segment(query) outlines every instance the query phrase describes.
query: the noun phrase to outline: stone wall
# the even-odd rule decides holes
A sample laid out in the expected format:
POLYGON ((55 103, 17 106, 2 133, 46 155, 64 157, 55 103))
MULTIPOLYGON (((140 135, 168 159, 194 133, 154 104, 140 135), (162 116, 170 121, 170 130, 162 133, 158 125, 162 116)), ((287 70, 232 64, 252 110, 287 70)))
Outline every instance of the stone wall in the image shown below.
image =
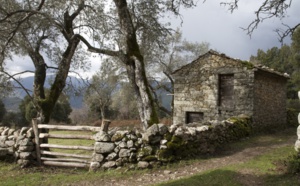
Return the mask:
POLYGON ((221 122, 212 122, 206 125, 199 126, 173 125, 169 127, 163 124, 154 124, 143 133, 136 131, 119 131, 112 133, 101 132, 95 135, 96 144, 91 165, 91 170, 96 170, 100 168, 114 168, 122 166, 127 166, 141 168, 147 168, 161 165, 164 163, 195 157, 201 155, 205 155, 213 153, 223 145, 232 141, 248 136, 251 132, 251 119, 244 115, 239 117, 235 117, 221 122))
MULTIPOLYGON (((115 168, 125 166, 135 168, 148 168, 183 159, 187 159, 201 155, 205 155, 213 153, 224 144, 248 136, 251 132, 251 121, 249 117, 244 115, 219 122, 213 121, 204 125, 172 125, 169 127, 163 124, 155 124, 142 133, 138 131, 115 131, 113 130, 109 132, 101 131, 93 136, 95 140, 94 150, 90 166, 91 170, 115 168)), ((17 130, 2 127, 0 130, 0 158, 13 157, 22 167, 36 164, 36 157, 33 132, 31 128, 24 128, 17 130)))
POLYGON ((223 120, 232 116, 243 114, 252 116, 254 126, 258 131, 262 128, 278 128, 286 125, 286 90, 287 76, 279 73, 266 67, 260 66, 256 66, 248 62, 237 60, 216 52, 210 51, 189 64, 179 69, 173 73, 174 80, 174 102, 173 123, 188 123, 188 113, 199 113, 202 119, 199 123, 212 120, 223 120), (226 106, 220 104, 221 93, 220 88, 220 78, 223 75, 232 75, 233 82, 232 101, 226 106))
POLYGON ((253 121, 258 131, 260 129, 280 128, 284 127, 287 122, 286 99, 287 88, 286 90, 287 79, 283 78, 280 76, 260 70, 255 71, 254 95, 254 100, 253 98, 254 104, 253 121))
POLYGON ((175 80, 174 87, 174 104, 173 123, 186 123, 186 112, 202 112, 204 115, 203 121, 216 120, 216 119, 221 120, 236 115, 243 114, 252 115, 253 107, 253 89, 254 77, 253 68, 250 64, 248 66, 241 62, 223 55, 217 54, 210 52, 178 70, 173 75, 175 80), (219 81, 219 74, 234 74, 234 108, 229 108, 218 106, 219 92, 218 93, 219 81))
POLYGON ((23 127, 22 129, 17 129, 19 130, 12 129, 5 127, 0 127, 0 158, 14 158, 15 161, 22 166, 26 166, 30 164, 34 164, 36 157, 35 148, 33 140, 34 138, 34 134, 32 128, 23 127))

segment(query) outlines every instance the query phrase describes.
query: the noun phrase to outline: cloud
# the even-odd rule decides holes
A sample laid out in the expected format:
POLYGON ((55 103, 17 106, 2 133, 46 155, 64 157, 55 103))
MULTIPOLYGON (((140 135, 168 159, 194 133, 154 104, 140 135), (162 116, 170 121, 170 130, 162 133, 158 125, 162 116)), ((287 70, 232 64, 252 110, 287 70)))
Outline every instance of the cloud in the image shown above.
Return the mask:
MULTIPOLYGON (((259 26, 253 33, 251 39, 241 27, 246 28, 255 18, 254 12, 257 10, 261 3, 261 1, 240 1, 238 10, 235 11, 231 14, 227 7, 220 6, 220 0, 211 0, 204 3, 199 3, 197 7, 193 9, 186 9, 182 12, 183 16, 183 23, 181 28, 183 32, 183 37, 190 41, 196 41, 200 42, 204 41, 210 43, 212 48, 220 52, 222 52, 234 58, 239 58, 247 61, 251 55, 256 55, 257 49, 262 49, 266 50, 275 46, 280 46, 277 33, 273 31, 278 28, 283 28, 282 22, 293 25, 293 24, 297 23, 298 13, 296 8, 300 5, 300 1, 294 2, 288 12, 288 16, 282 20, 276 19, 272 19, 266 20, 262 23, 259 26)), ((179 21, 172 21, 174 28, 180 26, 179 21)), ((284 40, 289 44, 290 39, 284 40)))

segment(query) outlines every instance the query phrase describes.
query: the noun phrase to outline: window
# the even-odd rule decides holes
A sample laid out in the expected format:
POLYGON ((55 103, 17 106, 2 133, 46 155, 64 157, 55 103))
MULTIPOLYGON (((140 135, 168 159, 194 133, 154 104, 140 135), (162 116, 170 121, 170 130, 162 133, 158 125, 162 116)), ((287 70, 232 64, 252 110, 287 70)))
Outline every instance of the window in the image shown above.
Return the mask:
POLYGON ((201 122, 203 120, 204 114, 201 112, 186 112, 186 124, 191 123, 197 122, 201 122))
POLYGON ((219 75, 219 95, 218 106, 228 108, 233 108, 234 106, 234 75, 232 74, 221 74, 223 75, 219 75))

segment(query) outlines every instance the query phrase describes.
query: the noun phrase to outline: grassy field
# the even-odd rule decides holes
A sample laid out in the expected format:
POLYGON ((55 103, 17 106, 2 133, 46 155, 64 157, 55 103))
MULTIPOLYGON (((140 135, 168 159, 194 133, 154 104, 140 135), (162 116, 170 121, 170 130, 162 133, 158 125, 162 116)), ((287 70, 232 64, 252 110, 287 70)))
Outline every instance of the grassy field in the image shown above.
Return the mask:
MULTIPOLYGON (((272 146, 268 151, 260 150, 261 152, 251 158, 245 158, 245 161, 217 167, 203 171, 200 171, 191 176, 184 176, 177 180, 166 182, 146 180, 142 182, 142 185, 178 185, 205 185, 227 186, 244 185, 266 185, 279 186, 300 185, 299 176, 294 174, 287 174, 285 164, 289 157, 294 153, 293 142, 289 145, 279 145, 285 143, 289 139, 295 135, 296 128, 287 131, 271 135, 265 135, 253 136, 248 139, 226 146, 224 149, 229 149, 230 153, 233 155, 244 149, 252 148, 258 145, 262 148, 272 146)), ((206 165, 215 160, 215 156, 203 159, 185 160, 173 164, 150 170, 129 170, 125 168, 114 170, 91 172, 85 169, 45 167, 33 167, 22 169, 17 165, 6 160, 0 161, 0 185, 75 185, 110 185, 115 182, 115 185, 140 185, 133 182, 131 184, 130 180, 135 181, 144 176, 147 175, 157 178, 159 174, 165 170, 169 170, 174 172, 198 165, 206 165)), ((75 145, 90 145, 91 141, 87 140, 80 141, 75 145)), ((67 140, 63 143, 72 144, 76 142, 67 140)), ((59 143, 62 141, 51 141, 51 143, 59 143)), ((216 155, 222 161, 222 156, 216 155)), ((224 161, 229 161, 224 157, 224 161)), ((62 131, 57 133, 63 133, 62 131)))

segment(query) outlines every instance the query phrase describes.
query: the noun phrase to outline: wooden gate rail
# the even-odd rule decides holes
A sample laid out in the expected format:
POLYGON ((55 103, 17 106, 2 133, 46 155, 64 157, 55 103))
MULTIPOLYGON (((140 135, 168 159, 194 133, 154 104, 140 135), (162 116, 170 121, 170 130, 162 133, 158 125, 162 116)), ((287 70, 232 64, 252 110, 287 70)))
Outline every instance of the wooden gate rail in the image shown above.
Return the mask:
POLYGON ((68 150, 80 150, 93 151, 94 147, 89 146, 63 145, 40 143, 40 139, 56 138, 61 139, 82 139, 93 140, 93 135, 82 135, 58 134, 40 133, 41 129, 53 129, 57 130, 80 131, 86 131, 97 132, 101 130, 101 127, 83 126, 72 126, 58 125, 38 124, 37 119, 33 119, 32 122, 35 138, 37 158, 38 165, 51 165, 56 166, 79 167, 89 167, 89 165, 92 155, 83 155, 67 153, 55 152, 50 151, 46 150, 40 150, 43 148, 70 149, 68 150), (46 156, 47 157, 43 157, 43 155, 46 156))

